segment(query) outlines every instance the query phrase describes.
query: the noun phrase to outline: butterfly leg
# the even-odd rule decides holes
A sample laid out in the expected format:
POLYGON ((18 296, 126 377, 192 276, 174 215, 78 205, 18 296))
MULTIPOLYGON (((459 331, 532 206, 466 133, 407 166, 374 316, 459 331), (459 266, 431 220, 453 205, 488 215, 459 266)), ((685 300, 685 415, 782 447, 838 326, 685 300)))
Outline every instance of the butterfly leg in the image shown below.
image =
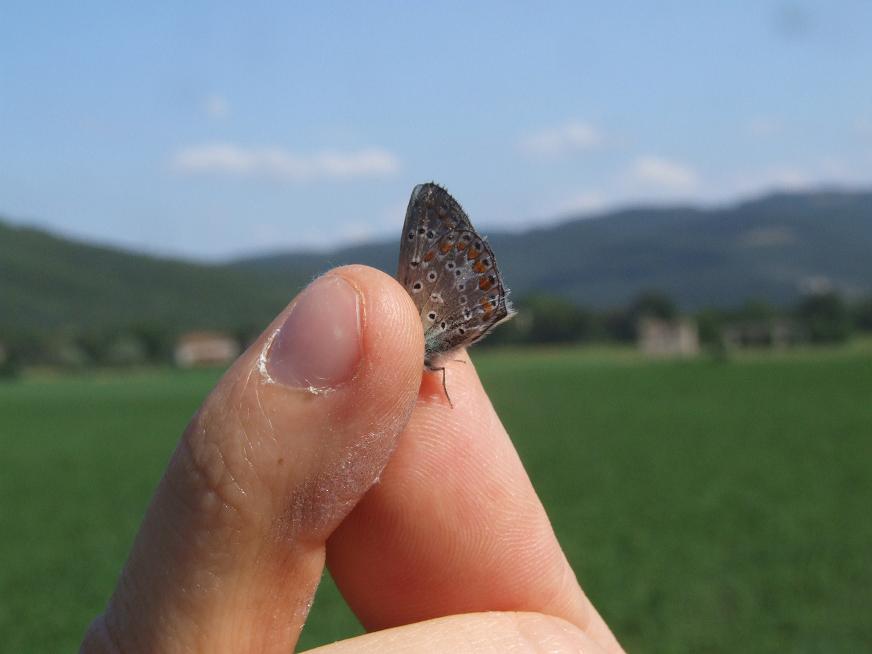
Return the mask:
POLYGON ((447 399, 452 410, 454 407, 453 403, 447 390, 446 379, 446 367, 440 367, 430 368, 430 371, 435 372, 442 372, 442 383, 444 392, 447 399))

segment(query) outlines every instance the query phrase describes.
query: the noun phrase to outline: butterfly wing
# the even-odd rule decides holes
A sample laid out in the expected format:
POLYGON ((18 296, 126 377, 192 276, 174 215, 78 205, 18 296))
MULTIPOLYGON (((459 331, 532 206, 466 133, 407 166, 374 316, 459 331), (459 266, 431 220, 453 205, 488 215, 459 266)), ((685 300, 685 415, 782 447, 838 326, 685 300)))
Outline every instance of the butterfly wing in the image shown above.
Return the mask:
POLYGON ((445 189, 434 183, 425 183, 414 187, 407 209, 401 240, 397 279, 409 289, 409 281, 421 267, 424 255, 433 245, 440 238, 447 232, 457 229, 472 229, 469 219, 460 205, 445 189))
POLYGON ((441 354, 480 340, 495 326, 514 315, 506 288, 489 244, 473 230, 449 230, 422 254, 421 264, 410 278, 409 291, 420 310, 424 328, 426 361, 430 364, 441 354))
POLYGON ((415 186, 410 199, 403 230, 397 278, 406 288, 420 312, 425 338, 425 363, 429 368, 440 355, 483 338, 493 327, 515 315, 490 245, 478 235, 459 203, 444 189, 432 183, 415 186))

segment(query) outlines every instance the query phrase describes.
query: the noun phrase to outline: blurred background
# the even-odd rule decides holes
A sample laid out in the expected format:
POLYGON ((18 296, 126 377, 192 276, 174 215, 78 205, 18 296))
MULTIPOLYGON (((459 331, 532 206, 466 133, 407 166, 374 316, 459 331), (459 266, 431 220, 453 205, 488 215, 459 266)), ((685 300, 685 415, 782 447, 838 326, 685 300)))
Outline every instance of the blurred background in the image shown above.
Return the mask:
MULTIPOLYGON (((628 650, 675 652, 767 651, 854 652, 872 647, 872 523, 867 519, 872 493, 872 204, 872 4, 859 0, 830 3, 797 0, 723 3, 427 3, 192 3, 138 7, 92 2, 55 6, 6 2, 0 10, 0 332, 0 561, 0 628, 10 652, 71 649, 109 596, 151 492, 183 426, 223 369, 307 281, 334 265, 363 262, 394 274, 406 202, 414 184, 434 179, 448 187, 492 244, 521 314, 472 351, 480 373, 530 472, 584 588, 628 650)), ((325 578, 301 644, 311 646, 361 632, 329 578, 325 578)))

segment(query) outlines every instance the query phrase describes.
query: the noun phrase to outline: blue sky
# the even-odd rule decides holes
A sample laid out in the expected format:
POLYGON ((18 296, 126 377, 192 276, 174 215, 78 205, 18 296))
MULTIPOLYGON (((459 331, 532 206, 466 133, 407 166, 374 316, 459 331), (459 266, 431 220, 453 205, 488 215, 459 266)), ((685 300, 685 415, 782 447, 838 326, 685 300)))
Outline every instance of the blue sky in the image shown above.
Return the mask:
POLYGON ((3 3, 0 18, 0 214, 18 223, 33 223, 76 236, 150 251, 213 259, 265 250, 337 245, 398 234, 413 184, 434 179, 451 189, 480 228, 518 228, 642 201, 720 203, 777 188, 872 186, 872 3, 861 0, 834 2, 686 2, 531 3, 198 3, 3 3))

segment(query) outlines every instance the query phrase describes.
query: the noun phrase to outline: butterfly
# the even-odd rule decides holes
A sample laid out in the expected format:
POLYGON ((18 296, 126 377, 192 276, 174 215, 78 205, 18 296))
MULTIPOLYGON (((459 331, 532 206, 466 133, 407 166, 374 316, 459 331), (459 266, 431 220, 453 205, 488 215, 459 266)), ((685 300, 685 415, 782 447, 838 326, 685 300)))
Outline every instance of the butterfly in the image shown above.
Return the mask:
POLYGON ((498 324, 509 319, 515 314, 491 247, 476 231, 459 203, 442 187, 434 183, 419 184, 413 189, 406 214, 401 240, 397 278, 411 296, 420 314, 424 330, 425 350, 424 364, 427 371, 442 372, 443 388, 451 404, 445 383, 445 367, 438 364, 447 353, 481 340, 498 324))

